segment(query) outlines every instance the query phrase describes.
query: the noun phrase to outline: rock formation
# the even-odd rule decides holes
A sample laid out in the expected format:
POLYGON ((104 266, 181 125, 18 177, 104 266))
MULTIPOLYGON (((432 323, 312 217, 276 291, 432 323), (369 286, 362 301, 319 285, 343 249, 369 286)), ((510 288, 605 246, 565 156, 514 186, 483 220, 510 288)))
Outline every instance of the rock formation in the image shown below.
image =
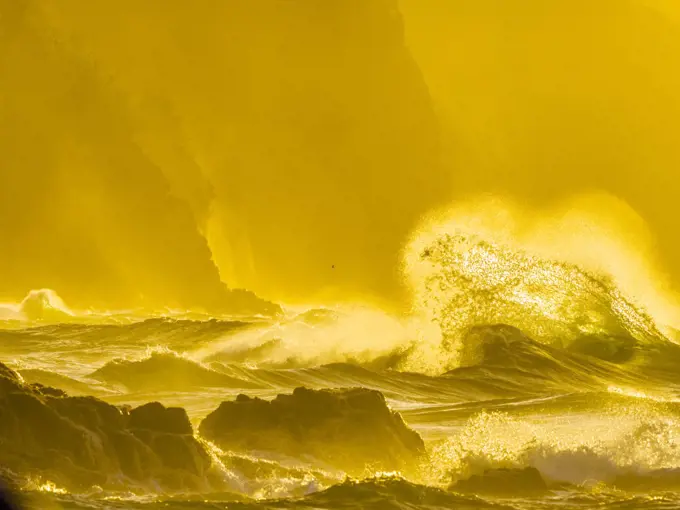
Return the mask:
POLYGON ((331 390, 312 390, 301 387, 294 390, 293 395, 278 395, 272 402, 240 395, 233 401, 224 402, 212 413, 205 418, 199 428, 201 435, 225 449, 240 451, 260 450, 308 458, 354 474, 362 474, 366 467, 379 470, 404 470, 426 450, 420 436, 406 425, 399 414, 390 410, 380 392, 363 388, 331 390))
POLYGON ((12 370, 0 363, 0 465, 20 476, 29 476, 49 479, 59 486, 72 490, 87 488, 96 485, 106 488, 122 488, 133 491, 137 487, 152 487, 163 491, 207 489, 218 482, 217 472, 211 469, 211 458, 202 444, 195 437, 185 409, 167 408, 158 403, 150 403, 128 411, 92 397, 70 397, 63 391, 38 384, 27 384, 12 370))

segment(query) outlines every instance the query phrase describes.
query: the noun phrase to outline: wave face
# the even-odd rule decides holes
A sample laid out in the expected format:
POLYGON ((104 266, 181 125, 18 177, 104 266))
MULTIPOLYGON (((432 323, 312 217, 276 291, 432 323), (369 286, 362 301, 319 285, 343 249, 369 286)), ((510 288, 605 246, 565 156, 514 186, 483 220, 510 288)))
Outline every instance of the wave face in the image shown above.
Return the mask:
POLYGON ((534 339, 542 343, 579 351, 612 361, 631 361, 639 344, 647 346, 669 343, 651 316, 620 291, 610 276, 589 271, 575 264, 541 257, 517 248, 513 248, 473 235, 445 233, 420 249, 416 259, 419 267, 418 305, 440 328, 442 346, 440 351, 449 367, 471 363, 468 330, 475 325, 502 323, 518 328, 534 339))
MULTIPOLYGON (((93 435, 87 442, 98 482, 92 485, 73 467, 59 471, 59 464, 28 469, 40 454, 39 421, 25 421, 22 442, 32 453, 27 459, 18 449, 3 476, 21 490, 20 495, 33 507, 106 508, 118 500, 122 508, 208 508, 227 502, 238 508, 367 508, 531 508, 539 501, 576 508, 616 505, 623 498, 636 508, 659 508, 656 491, 662 491, 669 509, 680 502, 680 459, 676 446, 680 441, 680 389, 672 368, 680 368, 678 347, 653 329, 623 331, 625 340, 611 348, 611 332, 566 336, 554 341, 517 326, 503 323, 471 326, 459 333, 456 365, 435 375, 398 369, 419 351, 418 339, 388 348, 390 362, 379 352, 349 361, 315 364, 312 358, 299 358, 282 366, 270 347, 257 348, 273 332, 291 335, 302 329, 319 335, 347 320, 348 314, 316 310, 281 321, 254 323, 157 319, 122 325, 63 324, 3 331, 2 355, 17 372, 7 371, 0 401, 14 403, 20 395, 29 395, 70 433, 68 442, 78 452, 77 427, 88 427, 93 435), (161 402, 166 409, 184 408, 195 433, 167 443, 162 416, 106 426, 82 413, 88 406, 121 416, 147 409, 151 416, 164 410, 152 402, 161 402), (120 489, 134 484, 116 477, 129 453, 110 446, 119 434, 141 442, 138 455, 147 455, 161 470, 163 458, 170 466, 159 479, 139 479, 131 492, 120 489), (285 395, 304 395, 300 387, 319 390, 363 387, 376 396, 347 406, 342 399, 296 411, 285 395), (397 436, 387 423, 408 425, 425 449, 413 456, 394 473, 382 473, 382 452, 399 452, 390 444, 397 436), (182 453, 184 441, 200 454, 205 481, 196 478, 195 467, 182 465, 197 453, 182 453), (201 425, 210 414, 221 413, 221 425, 201 425), (383 401, 393 412, 382 417, 378 403, 383 401), (67 481, 76 473, 86 481, 75 485, 67 481), (147 419, 160 431, 144 432, 147 419), (98 400, 77 400, 77 395, 96 395, 98 400), (195 432, 210 429, 208 440, 195 432), (244 345, 252 345, 252 354, 243 354, 244 345), (248 407, 247 416, 237 408, 248 407)), ((295 339, 282 336, 276 345, 294 346, 295 339)), ((139 457, 134 466, 148 462, 139 457)))

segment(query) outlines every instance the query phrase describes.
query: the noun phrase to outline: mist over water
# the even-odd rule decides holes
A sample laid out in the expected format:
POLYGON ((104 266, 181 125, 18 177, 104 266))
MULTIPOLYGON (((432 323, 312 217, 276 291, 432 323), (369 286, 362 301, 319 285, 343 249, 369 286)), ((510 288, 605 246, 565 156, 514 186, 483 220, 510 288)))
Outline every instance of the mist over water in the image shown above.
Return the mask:
MULTIPOLYGON (((204 499, 249 505, 342 508, 365 497, 367 506, 379 508, 386 500, 428 508, 543 507, 606 505, 630 498, 653 509, 660 496, 672 506, 680 474, 677 370, 680 366, 680 349, 669 336, 672 326, 660 320, 674 305, 672 296, 650 285, 638 287, 620 271, 624 259, 633 267, 642 267, 643 260, 619 238, 621 203, 600 194, 600 205, 608 201, 611 221, 600 223, 587 209, 593 198, 576 198, 563 208, 581 219, 577 224, 564 216, 540 214, 497 199, 459 204, 423 223, 403 250, 403 278, 410 287, 411 311, 400 315, 364 305, 287 309, 281 318, 205 317, 190 312, 144 318, 128 312, 81 312, 69 308, 53 290, 32 291, 22 302, 7 306, 0 352, 6 365, 17 371, 22 385, 40 384, 65 390, 68 395, 91 395, 115 405, 136 408, 153 401, 184 408, 211 465, 199 487, 174 491, 132 482, 124 493, 107 481, 97 488, 76 487, 71 479, 49 470, 14 471, 16 464, 8 457, 9 475, 28 500, 60 508, 103 507, 119 500, 122 508, 205 507, 204 499), (300 395, 298 387, 320 390, 360 387, 377 391, 424 442, 425 450, 386 475, 374 461, 362 460, 366 446, 351 451, 352 479, 345 480, 347 465, 309 444, 298 451, 289 441, 258 446, 246 437, 220 445, 199 435, 209 429, 202 422, 226 400, 246 406, 243 394, 283 403, 280 394, 300 395), (576 244, 606 228, 610 238, 599 243, 619 248, 616 261, 609 252, 576 244), (556 230, 555 218, 560 218, 560 244, 539 236, 547 222, 556 230), (657 315, 643 301, 653 292, 657 315), (508 486, 502 477, 520 476, 508 486)), ((311 425, 300 432, 310 438, 322 432, 311 425)), ((285 428, 261 433, 274 439, 285 428)), ((327 436, 341 442, 339 429, 327 436)))
POLYGON ((0 0, 0 479, 22 507, 39 509, 485 509, 540 510, 680 508, 680 374, 678 163, 680 10, 671 0, 339 0, 280 2, 229 2, 0 0))

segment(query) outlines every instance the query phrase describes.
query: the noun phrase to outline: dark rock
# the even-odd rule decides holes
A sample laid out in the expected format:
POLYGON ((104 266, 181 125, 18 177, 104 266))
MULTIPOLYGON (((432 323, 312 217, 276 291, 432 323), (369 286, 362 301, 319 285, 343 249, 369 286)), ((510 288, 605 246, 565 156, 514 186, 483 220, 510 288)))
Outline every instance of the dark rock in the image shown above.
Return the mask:
POLYGON ((183 408, 167 408, 157 402, 152 402, 130 410, 128 428, 137 428, 160 432, 176 434, 192 434, 193 432, 189 418, 186 412, 183 408))
POLYGON ((201 435, 224 448, 237 451, 263 450, 301 457, 310 457, 351 473, 362 474, 367 464, 376 469, 391 470, 405 470, 419 457, 425 453, 423 440, 416 432, 407 427, 399 414, 390 410, 380 392, 367 389, 317 390, 298 388, 291 395, 279 395, 271 402, 239 394, 235 401, 223 402, 219 408, 205 418, 199 427, 201 435))
POLYGON ((643 473, 631 472, 617 476, 612 484, 619 489, 630 491, 638 491, 645 492, 653 490, 676 490, 680 489, 680 469, 661 469, 643 473))
POLYGON ((20 379, 19 375, 14 371, 5 365, 0 363, 0 377, 15 381, 19 381, 20 379))
POLYGON ((204 473, 210 466, 211 462, 210 457, 199 442, 192 436, 186 437, 176 434, 168 434, 166 433, 153 436, 150 446, 159 456, 166 466, 180 470, 184 469, 196 473, 204 473))
POLYGON ((11 491, 10 488, 5 486, 5 484, 0 482, 0 510, 20 510, 21 506, 19 503, 19 499, 14 491, 11 491))
POLYGON ((50 405, 59 412, 61 416, 68 418, 74 422, 83 425, 92 430, 106 430, 111 429, 116 430, 125 427, 125 418, 121 409, 100 400, 94 397, 80 397, 70 397, 62 399, 53 399, 49 400, 50 405))
POLYGON ((454 492, 484 494, 504 495, 511 496, 521 494, 521 495, 545 491, 549 488, 538 470, 532 467, 528 467, 523 469, 500 469, 488 470, 482 475, 474 475, 467 479, 458 481, 448 488, 454 492))
POLYGON ((186 411, 179 408, 166 408, 158 403, 147 404, 130 411, 116 407, 93 397, 71 397, 62 391, 37 384, 26 384, 0 362, 0 465, 20 475, 42 476, 68 489, 77 490, 99 485, 105 488, 122 488, 129 490, 137 486, 148 486, 165 490, 206 490, 217 479, 211 471, 211 458, 203 446, 194 436, 186 411))
POLYGON ((51 396, 60 397, 67 396, 66 392, 62 390, 43 385, 39 383, 34 383, 30 385, 33 390, 40 394, 44 396, 51 396))

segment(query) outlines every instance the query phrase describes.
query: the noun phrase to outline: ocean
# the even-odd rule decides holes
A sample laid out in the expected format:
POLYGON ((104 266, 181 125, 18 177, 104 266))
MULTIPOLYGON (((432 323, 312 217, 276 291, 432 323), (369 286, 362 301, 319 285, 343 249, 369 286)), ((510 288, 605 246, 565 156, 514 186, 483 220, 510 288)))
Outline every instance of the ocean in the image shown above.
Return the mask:
MULTIPOLYGON (((35 319, 28 323, 6 315, 0 335, 0 435, 2 472, 26 508, 57 509, 339 509, 613 509, 680 508, 680 349, 670 328, 663 327, 639 304, 628 298, 613 278, 567 263, 468 236, 446 234, 418 250, 411 273, 418 275, 412 312, 396 314, 360 305, 290 309, 278 317, 213 317, 177 312, 149 318, 132 311, 102 314, 67 311, 49 321, 35 319)), ((48 291, 33 295, 47 309, 56 303, 48 291)))

